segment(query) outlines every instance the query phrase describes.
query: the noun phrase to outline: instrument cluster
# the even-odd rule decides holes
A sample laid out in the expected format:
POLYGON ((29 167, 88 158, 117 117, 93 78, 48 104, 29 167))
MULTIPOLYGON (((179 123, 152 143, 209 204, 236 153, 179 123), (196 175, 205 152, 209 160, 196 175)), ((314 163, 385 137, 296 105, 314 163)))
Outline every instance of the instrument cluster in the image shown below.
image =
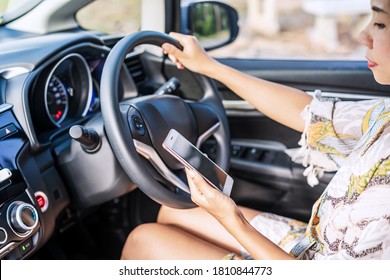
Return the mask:
POLYGON ((44 94, 44 102, 46 113, 50 120, 54 125, 59 126, 67 119, 79 116, 85 116, 89 109, 92 98, 92 79, 88 64, 82 56, 78 54, 70 54, 58 62, 52 70, 46 82, 44 94))
POLYGON ((33 119, 34 127, 38 135, 54 131, 60 128, 65 127, 99 110, 100 106, 99 91, 99 85, 101 72, 104 62, 104 55, 93 57, 86 57, 79 53, 70 53, 45 68, 37 79, 30 101, 31 111, 33 119))

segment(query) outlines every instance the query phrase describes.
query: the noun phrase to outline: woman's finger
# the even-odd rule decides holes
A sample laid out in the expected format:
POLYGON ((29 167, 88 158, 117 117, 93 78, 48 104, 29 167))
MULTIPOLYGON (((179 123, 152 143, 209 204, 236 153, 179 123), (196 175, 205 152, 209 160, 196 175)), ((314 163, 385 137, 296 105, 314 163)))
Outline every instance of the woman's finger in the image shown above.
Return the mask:
POLYGON ((183 56, 183 52, 171 44, 167 43, 164 43, 161 47, 165 53, 167 53, 170 57, 172 56, 179 60, 183 56))
POLYGON ((167 54, 171 61, 175 64, 177 68, 181 70, 185 68, 182 63, 180 63, 179 59, 175 56, 178 54, 175 49, 177 49, 171 45, 167 43, 165 45, 164 43, 162 47, 165 54, 167 54))
POLYGON ((188 176, 194 184, 198 190, 201 194, 207 197, 211 197, 215 195, 215 192, 219 192, 207 182, 205 180, 196 170, 191 170, 186 168, 186 171, 188 176))
POLYGON ((203 194, 199 189, 197 185, 197 183, 195 183, 193 179, 196 177, 196 171, 193 171, 186 168, 186 170, 187 180, 190 188, 191 198, 195 204, 196 203, 198 206, 202 207, 207 201, 207 200, 203 194))

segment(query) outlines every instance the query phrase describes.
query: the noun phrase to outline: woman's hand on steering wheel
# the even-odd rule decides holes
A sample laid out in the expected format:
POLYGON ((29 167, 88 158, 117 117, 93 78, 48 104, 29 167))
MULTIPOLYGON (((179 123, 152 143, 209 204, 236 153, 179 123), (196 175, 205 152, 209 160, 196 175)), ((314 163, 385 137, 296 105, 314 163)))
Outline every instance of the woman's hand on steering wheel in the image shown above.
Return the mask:
POLYGON ((183 47, 183 52, 171 44, 165 42, 162 46, 165 54, 168 54, 169 58, 175 63, 178 69, 182 69, 186 68, 191 71, 202 74, 206 75, 206 71, 212 68, 210 64, 216 61, 211 57, 210 57, 200 45, 196 37, 188 35, 184 35, 179 33, 172 32, 168 35, 177 40, 183 47))

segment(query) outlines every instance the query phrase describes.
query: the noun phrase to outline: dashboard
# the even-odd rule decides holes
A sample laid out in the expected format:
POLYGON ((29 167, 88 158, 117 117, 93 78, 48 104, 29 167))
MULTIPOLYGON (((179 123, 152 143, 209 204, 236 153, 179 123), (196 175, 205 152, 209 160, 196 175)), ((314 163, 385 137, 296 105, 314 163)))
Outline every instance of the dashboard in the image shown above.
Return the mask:
MULTIPOLYGON (((77 217, 99 207, 133 191, 136 187, 119 163, 106 136, 104 121, 101 113, 100 82, 104 69, 104 64, 111 49, 122 37, 106 37, 80 31, 40 35, 22 34, 18 36, 13 34, 9 40, 0 37, 0 254, 0 259, 28 259, 51 239, 55 233, 62 232, 71 227, 77 217), (93 149, 87 149, 76 134, 83 135, 92 135, 99 141, 93 149)), ((147 50, 141 45, 126 55, 120 69, 116 95, 119 102, 125 102, 130 99, 165 91, 189 100, 200 100, 205 92, 200 88, 190 72, 178 70, 173 63, 167 64, 165 58, 147 50), (168 91, 166 87, 172 79, 187 81, 179 87, 168 91)))
MULTIPOLYGON (((0 45, 0 134, 0 259, 24 259, 29 257, 49 240, 55 231, 68 226, 65 221, 70 220, 68 208, 82 211, 106 202, 132 191, 134 186, 117 161, 106 138, 100 110, 99 85, 105 60, 112 46, 119 38, 106 41, 101 37, 86 33, 64 33, 2 41, 0 45), (100 139, 99 153, 87 152, 69 134, 71 127, 81 125, 95 132, 100 139)), ((161 69, 161 59, 150 60, 148 67, 144 67, 145 54, 141 49, 128 54, 123 64, 118 85, 118 100, 125 100, 139 95, 153 93, 163 82, 164 78, 159 71, 149 71, 148 69, 161 69)))

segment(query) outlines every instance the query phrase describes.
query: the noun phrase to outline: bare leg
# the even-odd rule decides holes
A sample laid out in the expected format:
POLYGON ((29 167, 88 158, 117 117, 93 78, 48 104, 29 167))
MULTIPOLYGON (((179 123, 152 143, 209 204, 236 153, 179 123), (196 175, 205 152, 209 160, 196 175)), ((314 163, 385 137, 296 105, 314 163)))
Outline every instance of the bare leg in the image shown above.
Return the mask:
POLYGON ((122 252, 121 259, 146 260, 151 260, 156 259, 160 260, 167 259, 203 259, 201 260, 213 259, 217 260, 222 258, 229 252, 182 230, 173 226, 158 224, 143 224, 132 231, 128 237, 122 252))
MULTIPOLYGON (((159 213, 157 222, 161 224, 172 225, 209 242, 236 254, 240 254, 240 244, 224 229, 214 217, 199 208, 185 209, 175 209, 164 206, 162 206, 159 213)), ((254 217, 262 212, 248 208, 240 207, 245 217, 249 221, 254 217)))

